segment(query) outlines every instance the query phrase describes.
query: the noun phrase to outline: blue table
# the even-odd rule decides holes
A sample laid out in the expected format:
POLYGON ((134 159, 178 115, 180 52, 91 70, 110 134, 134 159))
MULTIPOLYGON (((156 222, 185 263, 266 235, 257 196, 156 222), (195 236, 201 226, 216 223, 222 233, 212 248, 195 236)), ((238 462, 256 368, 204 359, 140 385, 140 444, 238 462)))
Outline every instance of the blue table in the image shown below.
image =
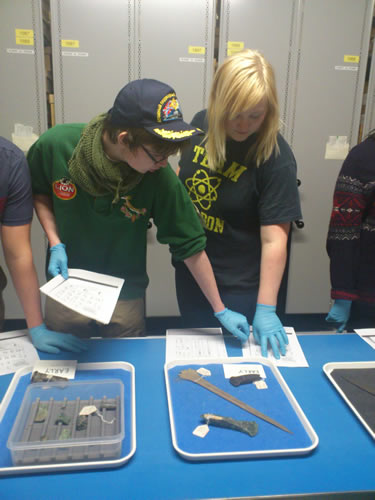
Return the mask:
MULTIPOLYGON (((356 335, 300 335, 299 339, 310 368, 281 368, 280 371, 319 437, 319 445, 311 454, 299 457, 275 458, 209 462, 187 462, 172 449, 163 370, 165 355, 165 338, 124 339, 120 340, 91 340, 89 351, 79 357, 79 362, 124 360, 134 364, 136 373, 137 447, 134 457, 122 468, 45 474, 2 477, 0 481, 0 499, 50 500, 69 499, 92 500, 96 499, 165 500, 241 497, 328 492, 372 491, 375 499, 375 443, 333 387, 321 368, 327 362, 375 360, 375 351, 356 335)), ((12 375, 0 376, 0 397, 4 395, 12 375)), ((42 355, 43 359, 64 359, 75 358, 65 353, 59 356, 42 355)))

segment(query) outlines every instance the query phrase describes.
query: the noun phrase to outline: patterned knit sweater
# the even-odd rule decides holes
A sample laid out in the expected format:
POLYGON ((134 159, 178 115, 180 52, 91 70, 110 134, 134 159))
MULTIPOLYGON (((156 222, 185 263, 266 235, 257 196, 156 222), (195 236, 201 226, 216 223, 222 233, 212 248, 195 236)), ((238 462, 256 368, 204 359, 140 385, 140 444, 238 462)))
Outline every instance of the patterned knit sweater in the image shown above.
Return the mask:
POLYGON ((331 297, 337 299, 358 300, 375 303, 375 134, 373 134, 351 150, 344 162, 338 177, 336 184, 327 241, 327 251, 330 259, 331 297))

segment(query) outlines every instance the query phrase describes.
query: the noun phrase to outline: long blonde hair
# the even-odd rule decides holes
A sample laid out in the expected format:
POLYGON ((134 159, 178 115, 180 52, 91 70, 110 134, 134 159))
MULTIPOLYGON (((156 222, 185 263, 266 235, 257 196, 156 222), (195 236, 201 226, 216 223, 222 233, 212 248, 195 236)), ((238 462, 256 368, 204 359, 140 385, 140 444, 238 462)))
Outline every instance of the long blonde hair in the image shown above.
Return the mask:
POLYGON ((209 168, 218 169, 224 164, 226 157, 226 137, 225 124, 227 119, 232 119, 239 113, 255 107, 264 97, 267 103, 267 112, 264 120, 257 134, 257 139, 248 152, 246 159, 253 158, 257 166, 268 160, 274 150, 278 154, 277 136, 279 128, 279 110, 275 79, 273 68, 259 51, 247 49, 228 58, 222 63, 216 72, 211 88, 208 107, 208 131, 205 138, 205 145, 209 168))

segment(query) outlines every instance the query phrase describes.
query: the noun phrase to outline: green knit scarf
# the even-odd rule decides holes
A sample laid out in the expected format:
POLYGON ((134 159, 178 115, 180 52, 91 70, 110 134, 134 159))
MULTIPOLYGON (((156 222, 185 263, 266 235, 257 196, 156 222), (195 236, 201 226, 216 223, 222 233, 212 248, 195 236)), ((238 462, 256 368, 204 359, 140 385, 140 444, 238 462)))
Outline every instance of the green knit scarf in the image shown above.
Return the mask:
POLYGON ((96 197, 114 193, 114 198, 112 204, 118 202, 121 196, 129 191, 141 181, 143 175, 132 168, 124 162, 112 162, 105 155, 102 143, 102 139, 103 123, 107 113, 94 117, 83 130, 81 137, 68 164, 68 169, 72 179, 76 183, 91 195, 96 197))

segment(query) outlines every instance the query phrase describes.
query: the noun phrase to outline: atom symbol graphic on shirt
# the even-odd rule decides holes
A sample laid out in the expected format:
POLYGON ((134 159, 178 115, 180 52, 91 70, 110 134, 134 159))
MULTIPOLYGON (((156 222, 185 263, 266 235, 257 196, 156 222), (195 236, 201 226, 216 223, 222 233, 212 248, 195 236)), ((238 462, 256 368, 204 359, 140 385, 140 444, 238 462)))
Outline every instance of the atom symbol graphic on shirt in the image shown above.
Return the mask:
POLYGON ((221 183, 221 179, 218 177, 210 177, 205 170, 200 169, 196 171, 193 177, 186 179, 185 183, 189 192, 191 198, 193 202, 199 204, 203 210, 208 210, 211 208, 212 202, 216 201, 218 196, 217 193, 217 189, 221 183))

